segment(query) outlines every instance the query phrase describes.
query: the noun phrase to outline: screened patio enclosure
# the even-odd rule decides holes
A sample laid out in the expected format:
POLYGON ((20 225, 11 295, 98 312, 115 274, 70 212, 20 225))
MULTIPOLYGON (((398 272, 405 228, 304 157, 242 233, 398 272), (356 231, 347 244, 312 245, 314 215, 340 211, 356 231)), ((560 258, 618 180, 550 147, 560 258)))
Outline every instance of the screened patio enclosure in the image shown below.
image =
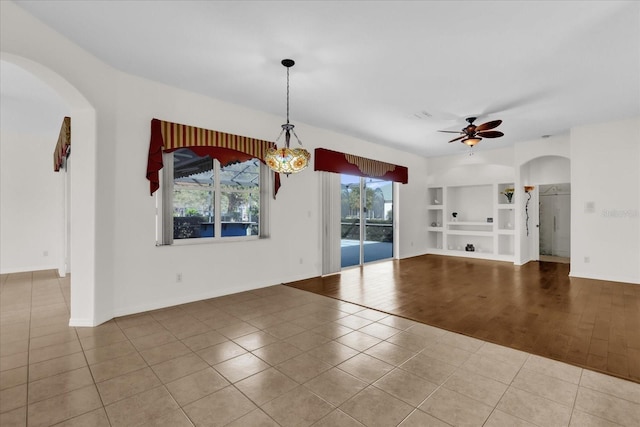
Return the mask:
POLYGON ((341 174, 341 268, 354 266, 369 262, 392 258, 393 254, 393 182, 384 180, 341 174))
POLYGON ((218 169, 214 169, 214 159, 208 156, 199 156, 189 149, 178 149, 173 153, 174 159, 173 213, 174 227, 174 239, 214 237, 214 222, 216 205, 220 211, 221 225, 221 236, 237 236, 258 235, 259 213, 259 197, 260 161, 256 159, 231 164, 218 169), (217 180, 221 189, 219 202, 215 200, 215 190, 217 180))

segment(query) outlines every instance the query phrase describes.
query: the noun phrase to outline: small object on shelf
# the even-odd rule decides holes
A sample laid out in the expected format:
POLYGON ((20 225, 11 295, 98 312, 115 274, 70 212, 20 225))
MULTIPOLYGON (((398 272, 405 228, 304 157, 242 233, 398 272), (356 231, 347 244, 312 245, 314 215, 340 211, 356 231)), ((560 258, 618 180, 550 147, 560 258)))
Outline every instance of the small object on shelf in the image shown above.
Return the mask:
POLYGON ((433 204, 435 205, 439 205, 440 203, 440 201, 436 199, 435 198, 433 204))
POLYGON ((456 222, 457 221, 457 217, 458 213, 457 212, 453 212, 452 215, 452 222, 456 222))
POLYGON ((487 223, 493 223, 493 218, 491 217, 487 217, 487 223))
POLYGON ((476 251, 475 250, 474 245, 472 244, 467 244, 465 248, 465 251, 470 252, 476 251))
POLYGON ((440 227, 441 225, 441 223, 440 222, 436 222, 436 227, 440 227))
POLYGON ((507 199, 509 204, 511 204, 515 189, 511 187, 510 188, 506 188, 500 193, 503 194, 504 194, 507 199))
POLYGON ((437 223, 436 222, 432 222, 431 225, 432 227, 436 227, 437 225, 437 223))

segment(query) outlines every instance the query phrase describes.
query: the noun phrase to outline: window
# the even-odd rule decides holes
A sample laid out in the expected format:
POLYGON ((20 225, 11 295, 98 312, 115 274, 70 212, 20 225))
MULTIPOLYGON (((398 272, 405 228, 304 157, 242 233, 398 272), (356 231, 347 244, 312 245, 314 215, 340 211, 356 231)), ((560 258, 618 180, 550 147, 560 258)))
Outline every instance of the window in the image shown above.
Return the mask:
POLYGON ((163 174, 163 210, 162 244, 171 244, 174 240, 205 239, 221 240, 233 237, 238 238, 265 236, 266 234, 260 218, 261 212, 267 210, 261 206, 269 200, 265 194, 268 178, 268 170, 259 159, 254 158, 222 167, 219 161, 208 156, 199 156, 190 149, 182 148, 165 155, 163 174))

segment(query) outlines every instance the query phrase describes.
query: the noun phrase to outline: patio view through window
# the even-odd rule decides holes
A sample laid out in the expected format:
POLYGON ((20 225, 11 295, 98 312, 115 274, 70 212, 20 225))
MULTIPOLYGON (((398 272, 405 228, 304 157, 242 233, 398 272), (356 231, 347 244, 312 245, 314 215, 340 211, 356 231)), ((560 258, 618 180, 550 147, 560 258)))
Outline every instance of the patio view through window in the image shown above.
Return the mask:
POLYGON ((220 237, 259 236, 260 192, 260 172, 261 162, 256 158, 222 167, 219 161, 208 156, 199 156, 185 148, 174 151, 173 202, 173 239, 219 238, 220 237))
POLYGON ((358 265, 368 262, 391 258, 393 254, 393 182, 371 178, 364 178, 342 174, 341 179, 341 267, 346 267, 358 265))

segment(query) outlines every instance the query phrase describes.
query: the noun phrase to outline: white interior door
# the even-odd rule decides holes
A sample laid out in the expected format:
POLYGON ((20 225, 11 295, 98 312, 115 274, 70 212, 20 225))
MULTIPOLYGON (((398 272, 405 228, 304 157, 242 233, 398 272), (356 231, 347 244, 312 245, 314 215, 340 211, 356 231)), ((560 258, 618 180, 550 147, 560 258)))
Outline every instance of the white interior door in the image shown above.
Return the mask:
POLYGON ((570 194, 558 194, 555 198, 555 223, 553 243, 552 252, 553 250, 553 255, 563 257, 570 257, 570 194))

